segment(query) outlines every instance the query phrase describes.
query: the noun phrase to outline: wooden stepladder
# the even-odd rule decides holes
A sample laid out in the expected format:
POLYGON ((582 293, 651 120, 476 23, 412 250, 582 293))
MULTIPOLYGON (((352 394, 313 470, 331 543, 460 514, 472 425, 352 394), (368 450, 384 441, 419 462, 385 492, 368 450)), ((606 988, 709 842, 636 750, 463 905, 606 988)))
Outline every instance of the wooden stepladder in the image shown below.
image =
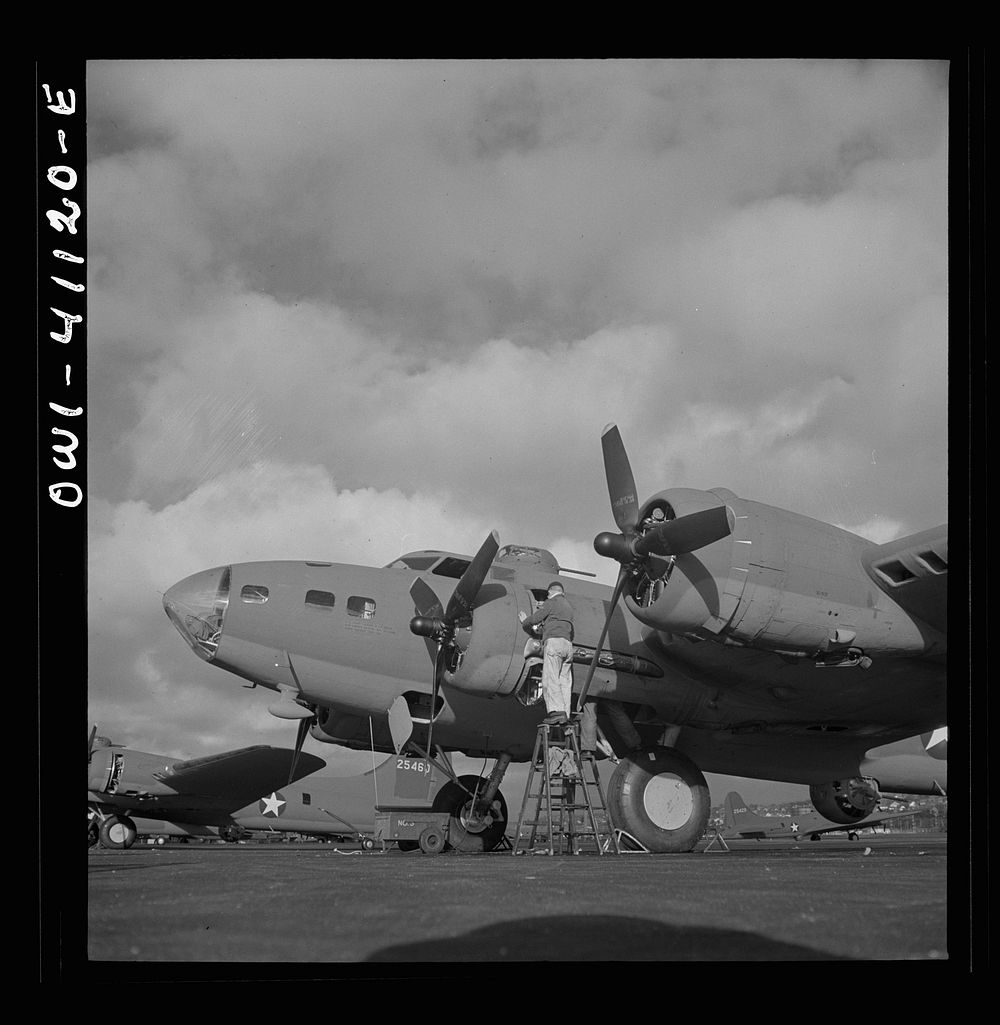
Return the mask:
POLYGON ((548 854, 562 853, 581 854, 581 843, 590 837, 598 854, 620 853, 617 836, 609 817, 593 751, 581 753, 579 745, 579 722, 575 720, 566 724, 539 724, 512 850, 514 855, 534 849, 540 823, 548 829, 548 854), (526 812, 531 799, 536 801, 534 818, 526 819, 526 812), (531 826, 527 844, 522 842, 522 826, 531 826), (583 828, 579 828, 576 814, 584 811, 583 828), (598 812, 606 828, 602 830, 598 825, 598 812), (558 768, 553 772, 553 762, 559 762, 558 768))

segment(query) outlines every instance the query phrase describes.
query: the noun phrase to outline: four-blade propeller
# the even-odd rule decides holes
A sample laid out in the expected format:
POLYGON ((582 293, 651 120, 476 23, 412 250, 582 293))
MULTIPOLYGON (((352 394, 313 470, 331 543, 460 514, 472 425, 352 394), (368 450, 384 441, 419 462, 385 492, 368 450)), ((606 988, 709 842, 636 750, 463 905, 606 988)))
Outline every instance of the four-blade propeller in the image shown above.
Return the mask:
POLYGON ((577 711, 582 709, 612 618, 629 577, 637 574, 652 556, 670 557, 695 551, 731 534, 733 525, 730 512, 724 505, 666 520, 637 535, 639 504, 632 470, 617 425, 608 424, 602 434, 602 446, 610 500, 613 514, 620 533, 603 532, 594 539, 594 546, 599 555, 615 559, 621 565, 603 628, 578 699, 577 711))
POLYGON ((438 691, 442 672, 453 646, 455 630, 457 626, 472 618, 473 604, 499 548, 499 535, 494 529, 486 539, 464 572, 442 613, 440 602, 428 584, 421 577, 415 580, 410 590, 416 608, 421 614, 411 619, 410 630, 416 635, 424 637, 438 645, 433 657, 433 671, 427 742, 427 754, 432 755, 431 745, 433 722, 437 708, 438 691))

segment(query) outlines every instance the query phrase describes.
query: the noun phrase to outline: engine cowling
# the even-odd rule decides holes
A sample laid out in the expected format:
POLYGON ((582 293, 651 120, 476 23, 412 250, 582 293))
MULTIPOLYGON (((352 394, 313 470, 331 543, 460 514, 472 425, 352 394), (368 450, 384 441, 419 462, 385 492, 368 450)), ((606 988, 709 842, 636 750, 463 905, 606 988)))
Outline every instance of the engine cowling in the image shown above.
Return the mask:
POLYGON ((639 513, 640 533, 644 519, 660 506, 669 518, 682 517, 723 503, 733 512, 732 534, 687 554, 677 555, 658 583, 654 563, 625 598, 629 609, 642 621, 663 633, 698 636, 798 657, 831 659, 854 652, 884 655, 922 654, 929 641, 901 610, 894 610, 865 572, 860 557, 872 544, 840 528, 787 511, 740 498, 722 487, 708 492, 689 489, 667 489, 647 501, 639 513))
POLYGON ((876 808, 880 797, 877 781, 869 777, 857 777, 844 780, 837 780, 824 784, 810 786, 810 798, 817 812, 831 821, 841 824, 851 824, 870 815, 876 808))
POLYGON ((124 754, 108 746, 94 751, 91 756, 88 768, 88 788, 89 792, 114 794, 117 790, 124 770, 124 754))
POLYGON ((450 664, 446 663, 442 675, 445 682, 456 689, 483 696, 510 692, 515 686, 520 674, 521 665, 514 661, 514 655, 522 653, 524 640, 517 617, 517 603, 511 590, 507 586, 492 582, 483 586, 478 595, 471 628, 458 628, 455 632, 450 664))

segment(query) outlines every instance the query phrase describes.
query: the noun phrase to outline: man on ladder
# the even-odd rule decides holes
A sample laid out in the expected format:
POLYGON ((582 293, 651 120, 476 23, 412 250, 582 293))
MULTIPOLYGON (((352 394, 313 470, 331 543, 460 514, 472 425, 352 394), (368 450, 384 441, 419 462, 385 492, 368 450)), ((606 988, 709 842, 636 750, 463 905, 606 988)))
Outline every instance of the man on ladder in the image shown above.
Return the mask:
POLYGON ((560 582, 555 580, 548 587, 547 600, 530 616, 523 612, 518 613, 523 627, 529 633, 534 626, 541 626, 543 651, 542 692, 547 714, 543 722, 547 724, 561 724, 569 721, 572 705, 573 611, 560 582))

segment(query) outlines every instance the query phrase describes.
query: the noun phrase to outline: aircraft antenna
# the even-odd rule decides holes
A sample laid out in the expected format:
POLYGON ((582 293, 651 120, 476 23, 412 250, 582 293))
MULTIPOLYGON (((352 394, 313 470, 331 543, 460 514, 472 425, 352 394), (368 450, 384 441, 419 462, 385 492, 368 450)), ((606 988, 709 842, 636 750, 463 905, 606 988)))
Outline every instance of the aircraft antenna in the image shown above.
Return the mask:
POLYGON ((375 808, 379 806, 378 794, 377 777, 375 761, 375 754, 373 734, 372 716, 369 716, 370 737, 373 771, 373 779, 375 799, 375 808))

